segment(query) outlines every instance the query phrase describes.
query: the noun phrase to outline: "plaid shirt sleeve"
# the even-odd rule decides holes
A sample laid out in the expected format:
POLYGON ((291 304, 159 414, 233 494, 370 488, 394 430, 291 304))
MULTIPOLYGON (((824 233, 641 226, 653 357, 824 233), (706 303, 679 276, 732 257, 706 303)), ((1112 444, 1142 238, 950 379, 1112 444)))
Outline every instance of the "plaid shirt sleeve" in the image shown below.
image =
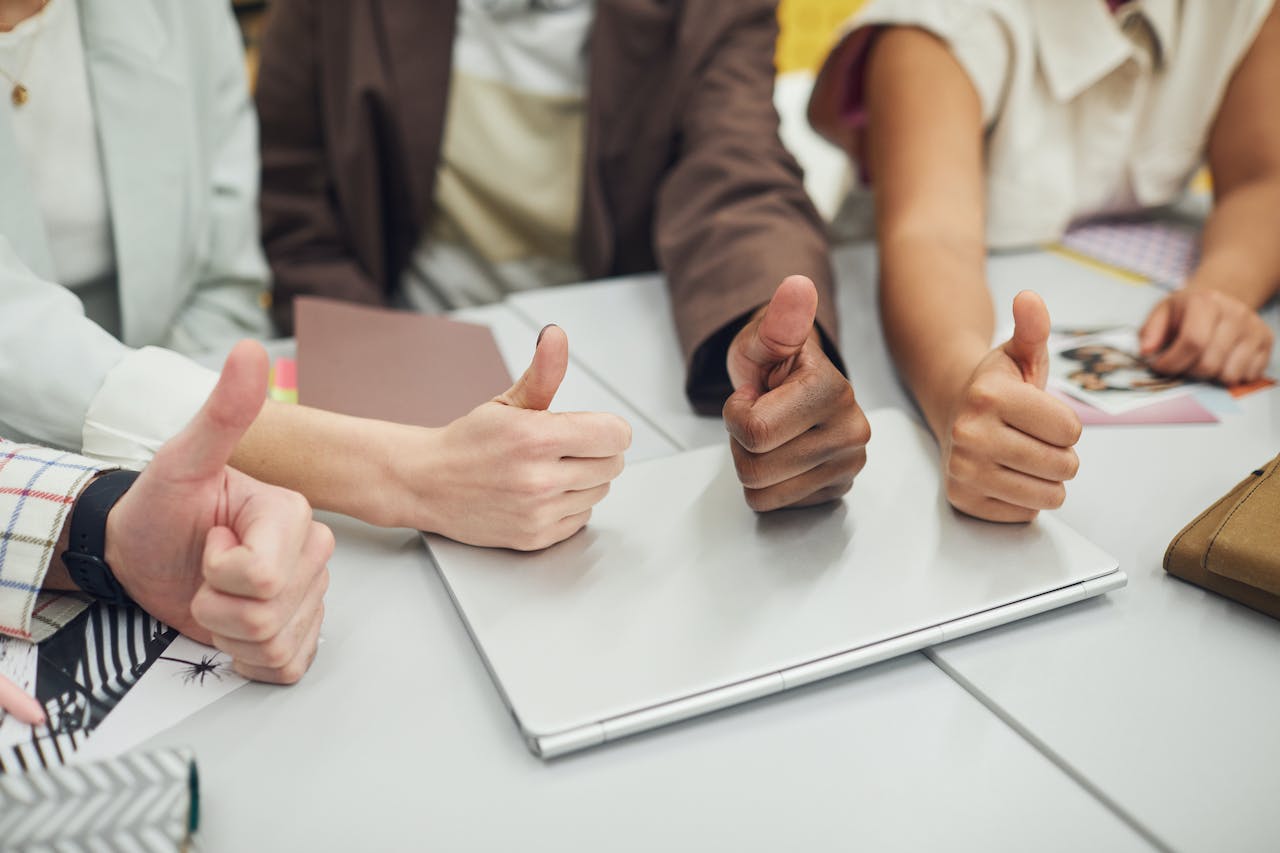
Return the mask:
POLYGON ((88 599, 75 594, 43 592, 41 588, 53 558, 60 534, 80 492, 98 472, 114 468, 74 454, 0 439, 0 633, 37 643, 59 630, 87 606, 88 599))

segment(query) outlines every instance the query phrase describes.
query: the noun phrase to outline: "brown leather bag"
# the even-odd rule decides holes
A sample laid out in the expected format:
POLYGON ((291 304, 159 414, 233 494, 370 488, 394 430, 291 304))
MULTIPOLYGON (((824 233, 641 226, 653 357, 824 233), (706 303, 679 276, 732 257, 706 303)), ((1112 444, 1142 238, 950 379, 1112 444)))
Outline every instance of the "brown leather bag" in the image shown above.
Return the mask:
POLYGON ((1168 573, 1227 597, 1276 618, 1280 618, 1280 455, 1255 471, 1183 529, 1173 540, 1165 553, 1164 568, 1168 573))

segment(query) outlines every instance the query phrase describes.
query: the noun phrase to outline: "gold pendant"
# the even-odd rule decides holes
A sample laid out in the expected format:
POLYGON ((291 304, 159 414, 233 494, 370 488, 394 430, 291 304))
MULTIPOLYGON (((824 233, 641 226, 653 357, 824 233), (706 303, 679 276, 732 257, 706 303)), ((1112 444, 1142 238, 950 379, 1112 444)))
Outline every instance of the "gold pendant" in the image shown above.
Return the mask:
POLYGON ((11 94, 11 100, 14 106, 22 106, 28 101, 29 97, 28 89, 22 83, 16 83, 13 88, 11 94))

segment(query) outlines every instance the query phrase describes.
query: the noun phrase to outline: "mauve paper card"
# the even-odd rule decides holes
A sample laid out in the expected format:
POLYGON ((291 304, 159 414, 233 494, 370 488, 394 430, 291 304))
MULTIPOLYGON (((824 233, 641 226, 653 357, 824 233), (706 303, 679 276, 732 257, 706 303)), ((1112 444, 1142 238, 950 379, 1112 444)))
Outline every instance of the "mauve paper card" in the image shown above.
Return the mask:
POLYGON ((300 297, 295 301, 298 403, 344 414, 428 427, 445 425, 506 390, 512 381, 491 332, 487 327, 429 315, 370 307, 314 297, 300 297))

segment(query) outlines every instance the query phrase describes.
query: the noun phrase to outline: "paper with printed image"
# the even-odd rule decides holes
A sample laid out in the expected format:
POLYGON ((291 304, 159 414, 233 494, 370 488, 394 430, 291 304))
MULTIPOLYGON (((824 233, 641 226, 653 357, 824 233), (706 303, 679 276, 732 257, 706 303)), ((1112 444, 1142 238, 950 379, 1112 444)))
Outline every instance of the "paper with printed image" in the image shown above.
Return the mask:
POLYGON ((1102 331, 1055 333, 1050 340, 1050 384, 1077 399, 1110 414, 1121 414, 1186 395, 1202 384, 1179 377, 1167 377, 1152 372, 1139 352, 1136 328, 1117 328, 1102 331))
POLYGON ((177 631, 134 607, 112 607, 99 601, 39 646, 8 638, 0 638, 0 668, 42 704, 49 722, 33 728, 10 717, 0 722, 0 774, 70 764, 87 755, 99 758, 120 753, 246 683, 232 670, 225 654, 180 636, 177 631))

